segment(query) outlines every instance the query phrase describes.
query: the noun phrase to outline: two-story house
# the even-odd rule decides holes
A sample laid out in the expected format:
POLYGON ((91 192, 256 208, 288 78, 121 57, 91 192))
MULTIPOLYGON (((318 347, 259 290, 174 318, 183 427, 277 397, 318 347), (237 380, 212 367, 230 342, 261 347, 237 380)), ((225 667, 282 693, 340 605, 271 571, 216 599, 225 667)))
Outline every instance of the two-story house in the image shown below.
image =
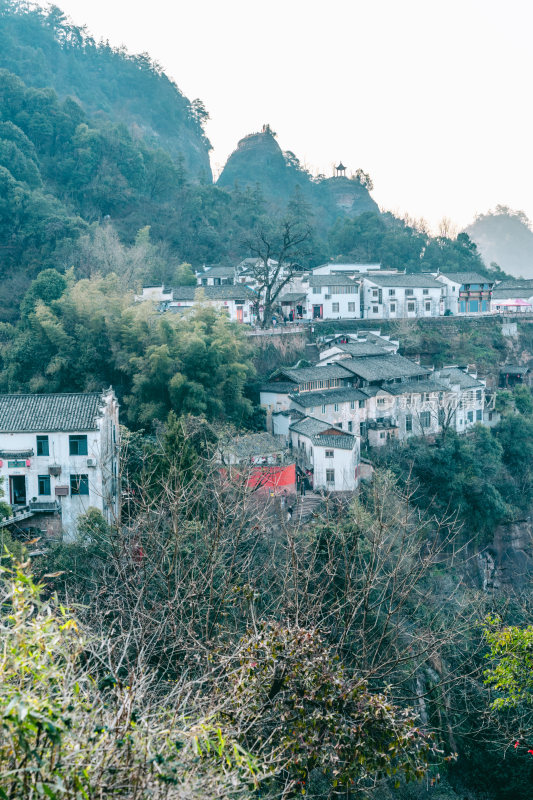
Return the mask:
POLYGON ((306 473, 313 489, 335 492, 351 492, 356 490, 359 484, 360 449, 358 436, 339 429, 335 426, 307 415, 290 425, 290 444, 300 469, 306 473))
POLYGON ((348 275, 340 274, 319 275, 314 274, 309 278, 308 303, 312 310, 311 314, 313 319, 358 319, 360 315, 359 283, 348 275))
POLYGON ((197 275, 197 286, 210 286, 233 285, 235 282, 235 267, 231 266, 214 266, 210 267, 207 267, 197 275))
POLYGON ((0 475, 7 501, 16 509, 25 509, 28 516, 33 515, 37 526, 45 519, 45 528, 55 532, 62 530, 69 538, 75 534, 77 518, 91 507, 99 509, 108 522, 117 522, 119 514, 119 440, 118 403, 112 389, 105 392, 61 394, 22 394, 0 395, 0 475))
POLYGON ((361 316, 367 319, 383 319, 429 317, 440 316, 441 309, 442 284, 430 276, 422 274, 407 274, 400 273, 394 274, 373 275, 363 278, 361 292, 361 316))
POLYGON ((205 303, 227 314, 232 321, 251 324, 255 319, 255 312, 257 301, 257 295, 249 287, 239 284, 227 284, 229 285, 187 286, 177 287, 172 290, 172 300, 167 304, 166 309, 172 312, 181 312, 200 303, 205 303))

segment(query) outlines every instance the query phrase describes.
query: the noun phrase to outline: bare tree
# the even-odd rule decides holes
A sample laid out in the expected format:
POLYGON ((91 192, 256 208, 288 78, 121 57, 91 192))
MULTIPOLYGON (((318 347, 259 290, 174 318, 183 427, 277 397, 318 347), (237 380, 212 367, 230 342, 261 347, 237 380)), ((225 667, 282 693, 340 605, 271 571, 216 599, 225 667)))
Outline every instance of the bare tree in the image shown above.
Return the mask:
POLYGON ((307 223, 291 217, 278 220, 267 220, 262 222, 244 242, 250 253, 256 260, 252 268, 253 275, 263 308, 262 327, 267 327, 270 323, 272 311, 276 300, 284 288, 301 268, 301 261, 310 254, 311 226, 307 223))

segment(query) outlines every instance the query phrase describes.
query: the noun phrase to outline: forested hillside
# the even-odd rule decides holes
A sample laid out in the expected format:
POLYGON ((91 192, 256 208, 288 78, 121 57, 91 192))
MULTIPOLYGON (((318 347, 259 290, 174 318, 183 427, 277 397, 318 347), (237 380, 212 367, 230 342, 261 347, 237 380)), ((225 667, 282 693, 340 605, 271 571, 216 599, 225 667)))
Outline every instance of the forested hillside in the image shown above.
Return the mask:
POLYGON ((97 43, 86 29, 74 26, 56 5, 44 10, 21 0, 0 0, 0 67, 15 73, 29 86, 37 88, 53 88, 61 100, 70 97, 101 121, 124 122, 139 137, 157 147, 163 147, 174 156, 182 158, 191 177, 209 180, 211 176, 208 154, 210 147, 202 128, 206 113, 200 100, 190 102, 147 54, 131 55, 104 42, 97 43))
POLYGON ((311 247, 301 264, 308 267, 332 259, 382 262, 385 266, 414 271, 444 269, 484 269, 475 246, 464 233, 455 239, 430 236, 423 226, 380 213, 369 194, 370 178, 361 172, 355 178, 311 179, 292 152, 283 154, 271 134, 273 158, 264 162, 261 174, 248 172, 246 154, 237 169, 231 159, 218 185, 212 185, 207 159, 208 147, 202 128, 206 113, 200 102, 189 102, 149 59, 95 43, 86 31, 73 27, 56 8, 48 12, 11 0, 0 1, 0 275, 4 287, 0 299, 0 319, 13 321, 28 285, 41 270, 52 267, 64 272, 74 265, 76 277, 116 271, 131 289, 141 281, 174 281, 178 264, 233 263, 250 254, 246 243, 256 227, 274 227, 289 215, 312 227, 311 247), (150 258, 133 270, 128 267, 141 253, 137 245, 149 241, 150 258))

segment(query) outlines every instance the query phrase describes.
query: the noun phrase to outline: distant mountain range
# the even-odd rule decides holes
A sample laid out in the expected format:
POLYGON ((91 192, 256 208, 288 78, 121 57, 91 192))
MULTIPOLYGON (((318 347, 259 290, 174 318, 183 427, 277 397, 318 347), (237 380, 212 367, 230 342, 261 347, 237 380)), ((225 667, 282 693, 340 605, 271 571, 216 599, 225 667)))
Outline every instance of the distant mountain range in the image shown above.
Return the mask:
POLYGON ((516 277, 533 278, 533 232, 530 221, 522 211, 515 211, 505 206, 497 206, 495 210, 479 215, 476 219, 465 231, 475 241, 487 266, 495 262, 506 272, 516 277))

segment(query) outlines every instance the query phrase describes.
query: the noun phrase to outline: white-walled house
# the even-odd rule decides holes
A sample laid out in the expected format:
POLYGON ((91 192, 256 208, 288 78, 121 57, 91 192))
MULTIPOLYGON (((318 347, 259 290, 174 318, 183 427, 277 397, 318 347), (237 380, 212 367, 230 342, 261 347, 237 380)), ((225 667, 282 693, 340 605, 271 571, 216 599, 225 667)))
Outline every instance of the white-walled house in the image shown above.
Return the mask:
POLYGON ((315 267, 312 271, 313 275, 325 275, 345 273, 355 275, 362 273, 366 273, 370 271, 380 271, 382 266, 378 263, 328 263, 315 267))
POLYGON ((92 506, 100 510, 108 522, 119 521, 119 438, 118 403, 112 389, 104 393, 43 394, 0 395, 0 473, 6 500, 16 509, 26 509, 33 514, 30 524, 38 526, 44 523, 51 533, 61 529, 68 538, 75 534, 77 518, 92 506))
POLYGON ((441 299, 443 291, 442 284, 433 277, 422 274, 408 274, 399 273, 367 276, 362 279, 361 296, 362 316, 366 319, 383 319, 429 317, 439 316, 441 312, 441 299))
POLYGON ((235 283, 235 267, 229 266, 214 266, 205 268, 197 274, 197 286, 209 286, 232 285, 235 283))
POLYGON ((307 474, 314 490, 322 490, 334 492, 351 492, 356 490, 359 484, 359 470, 360 456, 359 437, 354 434, 348 433, 320 420, 308 416, 290 425, 290 443, 298 464, 307 474))
POLYGON ((441 414, 441 423, 454 429, 458 433, 463 433, 477 423, 484 424, 484 418, 486 387, 485 381, 480 379, 474 374, 455 366, 442 368, 434 373, 438 381, 448 387, 449 393, 444 410, 441 414))
POLYGON ((313 274, 309 280, 309 287, 307 299, 308 303, 311 308, 311 318, 316 319, 360 319, 359 283, 348 275, 337 274, 321 275, 313 274))
POLYGON ((227 313, 231 321, 251 324, 255 319, 255 305, 258 297, 250 288, 244 285, 236 284, 234 285, 200 286, 191 286, 177 287, 172 290, 172 300, 167 306, 169 311, 179 312, 191 308, 200 303, 205 303, 227 313))
POLYGON ((140 295, 135 295, 135 301, 137 302, 149 300, 159 303, 169 303, 172 299, 172 289, 162 286, 150 285, 148 286, 143 286, 142 291, 140 295))

